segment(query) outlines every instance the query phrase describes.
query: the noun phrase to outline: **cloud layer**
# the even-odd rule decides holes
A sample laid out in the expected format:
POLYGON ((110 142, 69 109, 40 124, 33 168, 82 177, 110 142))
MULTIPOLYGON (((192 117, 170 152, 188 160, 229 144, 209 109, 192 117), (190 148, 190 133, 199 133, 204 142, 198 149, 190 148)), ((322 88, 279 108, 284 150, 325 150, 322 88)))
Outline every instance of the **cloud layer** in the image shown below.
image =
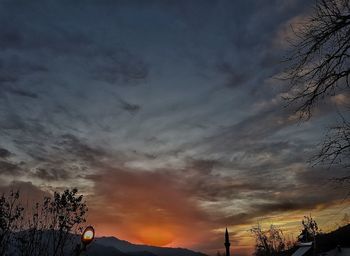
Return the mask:
POLYGON ((277 222, 287 229, 298 230, 298 218, 312 211, 322 219, 322 213, 340 207, 347 188, 335 187, 328 179, 346 174, 348 170, 319 167, 312 168, 307 162, 323 135, 327 122, 334 119, 334 106, 342 109, 345 96, 339 94, 321 108, 309 123, 300 123, 292 108, 287 108, 281 97, 288 91, 288 84, 278 79, 284 67, 281 62, 288 48, 285 40, 290 22, 299 20, 310 12, 310 5, 302 1, 203 1, 199 6, 197 1, 155 1, 103 1, 87 3, 83 1, 3 1, 0 5, 0 183, 2 192, 11 187, 20 187, 35 198, 42 194, 69 187, 78 187, 89 202, 89 221, 96 226, 99 235, 113 235, 136 242, 176 246, 186 246, 213 254, 222 249, 222 232, 227 225, 231 232, 233 248, 239 254, 246 255, 253 245, 247 230, 258 221, 277 222))

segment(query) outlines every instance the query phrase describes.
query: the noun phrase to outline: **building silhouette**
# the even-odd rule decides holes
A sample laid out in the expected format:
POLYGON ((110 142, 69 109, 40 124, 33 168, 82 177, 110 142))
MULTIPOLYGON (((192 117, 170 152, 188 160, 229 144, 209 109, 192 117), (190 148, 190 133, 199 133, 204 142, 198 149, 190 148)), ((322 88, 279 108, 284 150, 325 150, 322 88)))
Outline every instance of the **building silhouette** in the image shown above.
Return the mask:
POLYGON ((226 227, 225 238, 225 243, 224 243, 226 250, 226 256, 230 256, 230 245, 229 236, 227 228, 226 227))

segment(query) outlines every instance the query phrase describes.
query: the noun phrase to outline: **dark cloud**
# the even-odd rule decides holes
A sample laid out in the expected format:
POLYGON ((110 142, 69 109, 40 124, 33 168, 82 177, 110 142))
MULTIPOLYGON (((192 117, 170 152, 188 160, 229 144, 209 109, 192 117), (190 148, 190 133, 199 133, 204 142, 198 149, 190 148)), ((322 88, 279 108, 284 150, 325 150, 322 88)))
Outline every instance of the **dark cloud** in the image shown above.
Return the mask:
MULTIPOLYGON (((291 111, 285 109, 281 106, 273 107, 267 110, 259 112, 229 127, 224 128, 221 132, 207 139, 208 146, 210 147, 210 151, 214 149, 217 150, 222 150, 226 152, 229 150, 232 152, 243 151, 247 151, 248 155, 250 150, 257 150, 267 147, 266 143, 260 144, 261 143, 285 128, 297 124, 298 120, 291 118, 291 111)), ((279 142, 275 143, 270 144, 270 150, 275 150, 272 148, 276 147, 276 151, 279 147, 284 145, 283 142, 279 142)))
POLYGON ((56 168, 48 169, 39 168, 34 172, 33 176, 46 181, 54 181, 67 180, 71 178, 71 174, 69 170, 61 169, 54 169, 56 168))
POLYGON ((0 78, 0 83, 2 84, 11 82, 10 83, 16 82, 18 80, 17 77, 13 76, 6 75, 2 75, 0 78))
MULTIPOLYGON (((216 174, 214 170, 207 172, 207 165, 197 164, 190 164, 181 175, 184 189, 189 191, 188 193, 197 198, 209 202, 226 202, 234 208, 237 207, 244 212, 233 213, 226 217, 218 215, 217 221, 223 224, 228 223, 232 225, 240 225, 250 223, 257 217, 265 216, 276 213, 282 213, 294 211, 310 211, 324 207, 328 205, 336 204, 341 197, 347 194, 346 186, 341 186, 335 187, 329 180, 329 170, 319 168, 315 169, 308 167, 297 167, 287 170, 280 167, 276 167, 270 164, 267 171, 261 170, 264 174, 255 176, 248 172, 240 174, 238 179, 234 176, 227 176, 216 174), (281 182, 276 176, 282 176, 291 177, 296 182, 281 182), (234 204, 236 200, 240 201, 251 202, 242 207, 234 204), (279 169, 278 173, 275 169, 279 169)), ((348 172, 345 170, 337 170, 336 175, 343 176, 348 172)), ((208 162, 204 159, 203 163, 208 162)), ((195 162, 201 162, 200 159, 195 162)))
POLYGON ((7 160, 8 157, 13 155, 5 149, 1 149, 1 157, 7 159, 0 162, 1 173, 8 175, 17 175, 27 169, 32 171, 25 172, 29 177, 51 182, 52 181, 68 181, 75 177, 82 176, 86 170, 94 168, 101 165, 103 161, 108 155, 105 151, 98 147, 90 145, 82 139, 72 134, 55 134, 50 132, 47 127, 43 126, 38 122, 33 121, 31 122, 23 122, 20 126, 16 124, 2 128, 8 130, 18 129, 19 138, 13 138, 16 147, 21 153, 27 155, 25 162, 17 163, 7 160))
POLYGON ((189 160, 188 160, 190 168, 196 171, 198 171, 202 174, 210 174, 215 166, 220 166, 221 162, 214 159, 191 159, 189 160))
POLYGON ((141 106, 139 105, 130 103, 123 100, 120 100, 121 105, 122 109, 123 109, 128 112, 134 114, 132 113, 137 113, 141 108, 141 106))
POLYGON ((92 76, 92 78, 116 85, 127 85, 131 83, 143 81, 147 78, 149 72, 149 68, 142 59, 137 56, 126 49, 120 48, 122 49, 106 50, 100 54, 96 55, 93 62, 90 63, 90 73, 92 76))
POLYGON ((16 163, 4 160, 1 160, 0 163, 0 174, 11 175, 15 176, 18 175, 23 172, 21 165, 16 163))
POLYGON ((7 92, 20 96, 31 98, 35 99, 38 98, 38 95, 35 93, 27 91, 16 89, 9 89, 7 92))
POLYGON ((61 148, 65 151, 67 155, 74 156, 80 159, 84 162, 85 162, 93 164, 99 163, 101 159, 105 156, 106 156, 106 152, 99 148, 90 146, 77 137, 71 134, 66 134, 61 137, 62 139, 56 144, 63 147, 61 148))
MULTIPOLYGON (((6 185, 1 185, 0 188, 0 193, 8 194, 12 191, 19 191, 20 196, 19 199, 21 204, 25 206, 27 206, 29 202, 33 202, 33 206, 35 201, 36 202, 43 202, 44 197, 46 196, 50 196, 49 192, 44 191, 37 186, 35 186, 32 182, 14 181, 6 185)), ((26 209, 29 210, 31 209, 26 209)))
POLYGON ((0 158, 7 158, 13 155, 10 151, 4 148, 0 148, 0 158))
POLYGON ((0 68, 1 66, 0 73, 2 83, 8 82, 8 83, 12 82, 17 82, 21 78, 26 76, 37 75, 43 75, 49 71, 45 64, 46 63, 37 63, 37 61, 28 59, 21 57, 19 53, 15 53, 10 55, 6 54, 0 55, 1 57, 0 68))
POLYGON ((22 59, 19 55, 15 54, 11 56, 2 56, 0 51, 0 87, 1 89, 0 96, 6 93, 16 96, 24 97, 32 99, 36 99, 40 96, 35 92, 33 90, 32 81, 33 77, 41 77, 47 74, 48 68, 43 64, 37 64, 35 61, 22 59))
POLYGON ((248 74, 252 72, 248 70, 246 70, 242 71, 241 67, 234 67, 231 63, 225 62, 223 62, 216 65, 219 72, 223 74, 226 78, 226 80, 225 85, 230 88, 235 88, 245 84, 245 83, 249 81, 252 77, 252 76, 248 74))
POLYGON ((98 147, 92 146, 73 134, 63 134, 65 135, 51 136, 50 139, 45 142, 45 146, 39 144, 35 145, 31 144, 28 146, 28 150, 26 153, 33 159, 28 163, 37 167, 28 174, 32 177, 38 178, 48 182, 55 181, 67 181, 79 177, 83 177, 87 169, 88 170, 103 166, 103 161, 108 155, 105 151, 98 147))
POLYGON ((14 48, 18 48, 22 47, 23 43, 23 37, 21 33, 14 27, 8 23, 2 22, 0 26, 0 47, 3 49, 14 48))

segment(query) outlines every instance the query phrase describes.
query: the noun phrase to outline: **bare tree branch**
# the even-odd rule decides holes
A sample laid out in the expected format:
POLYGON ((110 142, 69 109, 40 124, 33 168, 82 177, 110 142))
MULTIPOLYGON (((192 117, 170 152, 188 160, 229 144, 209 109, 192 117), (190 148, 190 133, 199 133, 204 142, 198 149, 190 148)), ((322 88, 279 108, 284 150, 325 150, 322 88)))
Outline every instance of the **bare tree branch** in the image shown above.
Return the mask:
POLYGON ((338 125, 330 128, 318 154, 313 157, 314 164, 327 164, 329 167, 335 164, 340 165, 346 168, 350 168, 350 123, 342 116, 342 122, 338 125))
MULTIPOLYGON (((292 44, 293 51, 287 60, 290 64, 289 68, 286 72, 286 79, 290 80, 291 86, 288 95, 285 99, 291 104, 295 106, 300 118, 308 120, 312 115, 317 103, 322 102, 326 102, 331 96, 349 91, 350 85, 350 0, 316 0, 316 5, 313 14, 297 29, 293 30, 297 39, 292 44)), ((342 114, 341 117, 342 121, 337 125, 330 128, 327 134, 319 152, 312 160, 316 164, 340 165, 346 168, 350 168, 350 124, 342 114)), ((350 109, 347 109, 347 115, 350 109)))
POLYGON ((286 60, 292 64, 286 73, 288 78, 291 82, 291 89, 286 99, 297 106, 297 110, 301 117, 306 119, 310 118, 314 107, 317 102, 326 98, 347 87, 349 88, 350 68, 350 5, 349 0, 317 0, 314 13, 299 29, 295 30, 296 41, 293 45, 294 50, 286 60))

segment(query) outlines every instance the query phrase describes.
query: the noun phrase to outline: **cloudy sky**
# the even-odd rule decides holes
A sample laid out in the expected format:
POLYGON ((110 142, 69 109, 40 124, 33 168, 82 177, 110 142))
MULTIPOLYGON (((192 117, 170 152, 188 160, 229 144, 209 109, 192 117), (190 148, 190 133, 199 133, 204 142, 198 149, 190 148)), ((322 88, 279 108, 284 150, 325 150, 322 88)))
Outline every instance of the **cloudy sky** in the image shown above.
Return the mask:
POLYGON ((29 196, 76 186, 86 197, 89 207, 89 222, 95 226, 99 236, 113 235, 132 242, 186 247, 212 254, 223 249, 223 230, 227 226, 231 234, 232 250, 235 255, 246 255, 254 246, 248 229, 259 222, 265 225, 276 224, 296 237, 302 216, 311 212, 324 230, 339 223, 349 204, 344 198, 348 190, 327 180, 345 174, 345 170, 323 166, 312 167, 307 162, 325 133, 325 128, 336 119, 335 109, 341 109, 343 97, 335 97, 307 122, 300 122, 291 107, 286 108, 282 97, 288 90, 288 83, 280 79, 286 64, 282 61, 290 49, 286 39, 292 37, 290 23, 297 25, 310 12, 314 1, 292 0, 236 1, 226 0, 68 1, 24 1, 2 0, 0 4, 0 183, 2 190, 18 186, 29 196))

